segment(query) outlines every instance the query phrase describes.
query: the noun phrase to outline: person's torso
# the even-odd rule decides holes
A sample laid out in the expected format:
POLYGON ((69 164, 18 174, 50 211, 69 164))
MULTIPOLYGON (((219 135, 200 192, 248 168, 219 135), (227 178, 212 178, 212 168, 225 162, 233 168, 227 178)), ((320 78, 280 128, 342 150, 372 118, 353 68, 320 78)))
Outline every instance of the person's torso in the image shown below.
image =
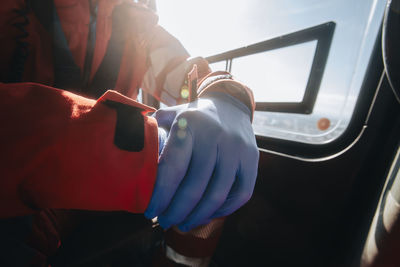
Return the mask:
POLYGON ((0 41, 1 45, 0 56, 0 81, 7 82, 16 82, 31 81, 77 92, 81 94, 93 97, 97 97, 108 89, 115 89, 128 96, 135 98, 146 68, 146 50, 143 32, 156 23, 156 17, 139 5, 127 3, 123 0, 101 0, 97 1, 81 0, 55 0, 52 7, 52 1, 20 0, 4 2, 0 9, 0 41), (40 1, 40 9, 36 3, 40 1), (31 4, 31 8, 27 8, 27 4, 31 4), (50 3, 51 8, 45 7, 50 3))

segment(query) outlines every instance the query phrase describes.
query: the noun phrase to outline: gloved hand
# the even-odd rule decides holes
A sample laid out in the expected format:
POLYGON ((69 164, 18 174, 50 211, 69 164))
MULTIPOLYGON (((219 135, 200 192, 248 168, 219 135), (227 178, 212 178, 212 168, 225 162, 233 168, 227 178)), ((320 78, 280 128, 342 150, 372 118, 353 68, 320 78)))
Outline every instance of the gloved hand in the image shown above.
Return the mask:
POLYGON ((251 112, 242 102, 227 94, 219 92, 210 92, 206 97, 198 99, 192 103, 161 109, 154 114, 158 124, 169 132, 165 144, 160 155, 157 176, 155 186, 150 203, 145 213, 146 217, 150 219, 158 216, 159 223, 165 229, 176 224, 181 231, 187 231, 199 225, 207 223, 213 218, 229 215, 249 200, 252 194, 256 179, 259 154, 251 124, 251 112))

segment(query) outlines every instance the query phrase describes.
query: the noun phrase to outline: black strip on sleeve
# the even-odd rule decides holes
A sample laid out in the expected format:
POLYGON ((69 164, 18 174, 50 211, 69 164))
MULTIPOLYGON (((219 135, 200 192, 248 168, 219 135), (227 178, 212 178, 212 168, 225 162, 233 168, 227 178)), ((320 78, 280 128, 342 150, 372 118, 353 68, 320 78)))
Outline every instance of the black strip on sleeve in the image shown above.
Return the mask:
POLYGON ((120 149, 134 152, 138 152, 144 149, 144 119, 142 113, 142 109, 135 107, 130 106, 120 103, 112 101, 106 101, 105 104, 110 107, 115 109, 117 113, 117 119, 114 140, 114 144, 120 149))

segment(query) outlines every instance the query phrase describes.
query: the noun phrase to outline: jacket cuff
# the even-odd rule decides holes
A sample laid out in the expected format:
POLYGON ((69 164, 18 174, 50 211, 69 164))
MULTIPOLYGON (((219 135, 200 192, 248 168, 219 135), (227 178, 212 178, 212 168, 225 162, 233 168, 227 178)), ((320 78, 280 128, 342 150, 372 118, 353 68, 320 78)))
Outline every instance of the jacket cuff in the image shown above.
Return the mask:
MULTIPOLYGON (((133 199, 130 201, 126 201, 121 198, 126 210, 136 213, 143 213, 147 207, 150 201, 155 181, 158 161, 158 127, 157 122, 154 117, 146 116, 147 113, 157 111, 153 108, 135 101, 113 90, 109 90, 103 96, 98 99, 97 103, 102 103, 111 108, 115 109, 116 113, 116 122, 114 138, 114 143, 119 149, 131 152, 137 152, 141 154, 142 158, 141 163, 141 167, 137 168, 138 173, 134 174, 135 178, 135 186, 131 187, 132 191, 125 192, 128 199, 130 194, 133 199), (135 123, 136 120, 141 122, 135 123)), ((138 163, 136 160, 132 165, 138 163)))

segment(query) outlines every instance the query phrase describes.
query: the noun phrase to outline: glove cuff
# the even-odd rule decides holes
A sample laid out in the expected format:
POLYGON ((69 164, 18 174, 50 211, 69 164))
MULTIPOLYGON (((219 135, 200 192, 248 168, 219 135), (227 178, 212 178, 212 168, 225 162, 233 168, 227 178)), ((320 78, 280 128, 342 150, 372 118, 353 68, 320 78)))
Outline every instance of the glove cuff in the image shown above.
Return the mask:
POLYGON ((198 97, 206 96, 210 92, 222 92, 228 94, 237 99, 247 106, 249 108, 251 115, 251 121, 252 121, 255 109, 255 103, 253 94, 251 90, 247 86, 240 82, 234 79, 232 75, 229 72, 221 71, 211 73, 206 76, 199 82, 199 86, 197 92, 198 97))

